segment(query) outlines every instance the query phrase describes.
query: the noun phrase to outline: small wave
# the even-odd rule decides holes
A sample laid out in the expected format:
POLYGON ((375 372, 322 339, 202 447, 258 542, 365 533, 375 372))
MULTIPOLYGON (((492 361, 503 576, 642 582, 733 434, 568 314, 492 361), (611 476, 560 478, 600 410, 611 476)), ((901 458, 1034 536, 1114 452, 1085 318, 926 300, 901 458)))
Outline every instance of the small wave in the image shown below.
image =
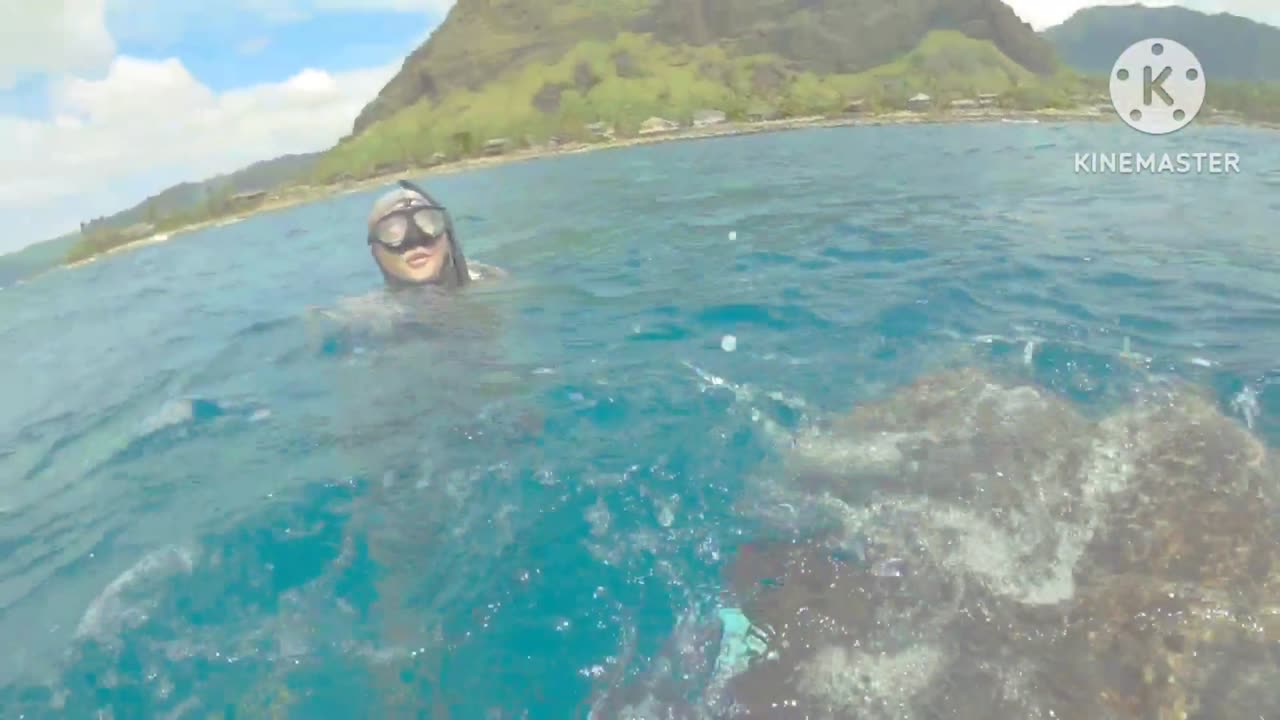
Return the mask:
POLYGON ((166 403, 155 413, 144 420, 139 430, 140 439, 152 436, 172 428, 211 421, 226 417, 242 417, 254 423, 269 418, 271 414, 269 409, 249 402, 233 401, 224 401, 199 397, 191 397, 172 400, 166 403))
POLYGON ((1242 390, 1232 399, 1231 404, 1232 410, 1240 415, 1249 429, 1253 429, 1256 421, 1261 415, 1261 407, 1259 401, 1259 393, 1256 387, 1247 387, 1242 390))
POLYGON ((155 587, 176 575, 193 573, 198 557, 192 549, 180 546, 171 546, 150 553, 110 582, 90 604, 79 622, 76 633, 77 638, 88 638, 107 643, 118 641, 122 632, 143 623, 159 602, 155 587))

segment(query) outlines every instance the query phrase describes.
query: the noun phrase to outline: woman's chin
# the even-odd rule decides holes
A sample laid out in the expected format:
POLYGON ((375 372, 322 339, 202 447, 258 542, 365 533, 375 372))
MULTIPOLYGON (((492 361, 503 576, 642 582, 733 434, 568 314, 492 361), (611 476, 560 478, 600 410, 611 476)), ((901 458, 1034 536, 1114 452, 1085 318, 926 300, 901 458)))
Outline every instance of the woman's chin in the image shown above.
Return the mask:
POLYGON ((438 275, 438 268, 432 265, 428 265, 420 268, 406 267, 403 274, 406 280, 417 283, 424 283, 434 280, 438 275))

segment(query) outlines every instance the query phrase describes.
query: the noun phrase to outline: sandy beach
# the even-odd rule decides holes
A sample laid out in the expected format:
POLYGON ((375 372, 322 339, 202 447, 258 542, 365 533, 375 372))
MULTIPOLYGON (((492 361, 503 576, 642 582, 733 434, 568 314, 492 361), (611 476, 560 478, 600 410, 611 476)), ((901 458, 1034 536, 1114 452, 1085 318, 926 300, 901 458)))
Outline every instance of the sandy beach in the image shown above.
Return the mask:
MULTIPOLYGON (((544 158, 654 144, 817 128, 968 123, 1117 122, 1115 115, 1093 109, 1020 111, 978 109, 974 110, 921 113, 904 111, 836 117, 815 116, 747 123, 729 122, 700 128, 686 128, 655 134, 590 143, 573 143, 552 147, 538 147, 514 150, 500 155, 471 158, 429 167, 414 167, 387 174, 338 184, 284 188, 257 207, 239 214, 221 217, 173 229, 115 247, 91 257, 60 266, 65 269, 87 265, 105 256, 167 241, 180 234, 237 223, 250 217, 317 201, 329 197, 365 191, 388 185, 398 180, 438 176, 544 158)), ((1280 129, 1268 124, 1216 121, 1211 118, 1200 122, 1207 124, 1245 125, 1270 129, 1280 129)))

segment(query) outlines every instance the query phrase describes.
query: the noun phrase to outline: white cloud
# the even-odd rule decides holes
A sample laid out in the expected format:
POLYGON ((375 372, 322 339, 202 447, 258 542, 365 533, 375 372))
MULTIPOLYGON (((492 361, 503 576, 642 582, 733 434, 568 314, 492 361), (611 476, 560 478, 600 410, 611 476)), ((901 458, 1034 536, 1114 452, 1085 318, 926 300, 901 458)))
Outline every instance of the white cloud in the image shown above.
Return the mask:
POLYGON ((1133 0, 1005 0, 1022 18, 1038 30, 1061 23, 1082 8, 1100 5, 1126 5, 1141 4, 1153 7, 1163 7, 1177 5, 1212 14, 1225 12, 1280 26, 1280 0, 1143 0, 1140 4, 1133 0))
POLYGON ((115 44, 105 25, 105 0, 0 0, 0 24, 4 27, 0 50, 0 91, 12 89, 20 78, 26 75, 95 72, 105 67, 115 53, 115 44))
POLYGON ((32 242, 75 228, 80 220, 115 212, 177 182, 201 179, 283 154, 324 149, 348 132, 356 115, 399 68, 400 61, 383 67, 336 74, 309 68, 282 82, 215 93, 192 76, 179 60, 149 61, 118 56, 102 80, 73 79, 60 82, 51 94, 51 121, 0 116, 0 132, 10 141, 0 156, 0 214, 7 228, 0 241, 7 244, 32 242))

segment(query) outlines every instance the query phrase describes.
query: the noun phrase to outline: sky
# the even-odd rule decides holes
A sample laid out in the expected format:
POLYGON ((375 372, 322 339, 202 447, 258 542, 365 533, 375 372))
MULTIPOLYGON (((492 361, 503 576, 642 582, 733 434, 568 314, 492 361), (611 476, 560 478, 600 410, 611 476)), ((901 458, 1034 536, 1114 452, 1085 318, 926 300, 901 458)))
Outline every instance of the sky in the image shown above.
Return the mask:
MULTIPOLYGON (((224 0, 218 3, 189 0, 0 0, 0 26, 7 28, 0 55, 0 197, 0 254, 71 231, 83 220, 118 212, 178 182, 200 180, 283 154, 324 150, 349 131, 357 114, 397 71, 406 55, 425 40, 446 15, 454 0, 224 0)), ((1129 4, 1132 0, 1005 0, 1038 30, 1061 22, 1084 5, 1129 4)), ((1178 4, 1208 12, 1228 11, 1280 26, 1280 0, 1146 0, 1149 5, 1178 4)))

